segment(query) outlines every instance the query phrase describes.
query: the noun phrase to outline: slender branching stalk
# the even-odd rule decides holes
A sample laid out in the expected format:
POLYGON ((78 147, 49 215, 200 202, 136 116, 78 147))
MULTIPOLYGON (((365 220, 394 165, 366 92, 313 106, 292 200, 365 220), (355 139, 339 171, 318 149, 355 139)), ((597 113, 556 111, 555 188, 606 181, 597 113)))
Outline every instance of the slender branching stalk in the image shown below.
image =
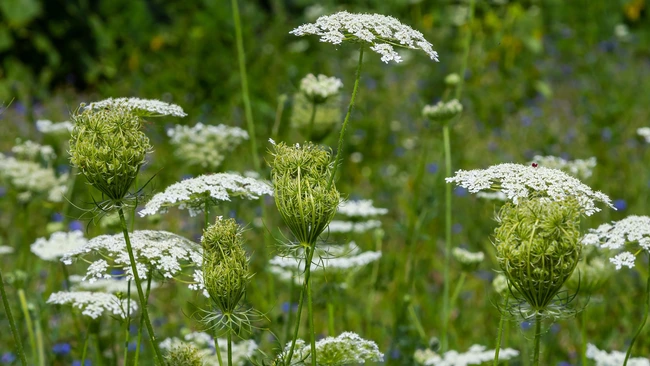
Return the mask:
POLYGON ((289 294, 289 301, 287 321, 285 327, 285 333, 283 345, 289 342, 290 336, 291 322, 292 324, 293 318, 292 303, 295 291, 295 282, 293 278, 294 273, 292 276, 290 283, 289 294))
POLYGON ((463 271, 460 276, 456 284, 456 286, 453 292, 451 297, 450 304, 451 307, 455 306, 455 304, 457 300, 461 290, 463 286, 467 276, 466 272, 463 271))
POLYGON ((156 359, 160 365, 164 365, 164 360, 160 351, 157 345, 155 334, 149 317, 148 310, 147 301, 146 301, 137 269, 133 252, 127 228, 127 226, 122 206, 119 206, 118 209, 121 225, 129 257, 133 277, 137 290, 141 307, 142 307, 142 315, 145 321, 145 322, 156 359))
POLYGON ((496 343, 494 361, 492 365, 497 366, 499 362, 499 356, 502 340, 503 331, 503 327, 505 322, 505 313, 507 310, 509 299, 510 292, 507 289, 504 302, 504 307, 501 313, 499 324, 499 328, 496 343))
MULTIPOLYGON (((316 353, 315 338, 314 317, 313 306, 312 285, 312 281, 311 276, 308 278, 306 278, 307 298, 308 302, 308 308, 309 328, 311 348, 311 362, 312 366, 316 366, 316 360, 317 356, 316 353)), ((313 252, 315 251, 315 242, 310 247, 310 257, 313 256, 313 252)), ((307 263, 309 268, 311 267, 311 260, 307 263)))
POLYGON ((21 339, 17 329, 16 324, 9 305, 7 296, 4 285, 4 281, 2 277, 2 272, 0 267, 0 293, 8 320, 9 320, 11 332, 16 346, 16 352, 23 366, 27 365, 26 355, 25 355, 21 339))
POLYGON ((88 346, 90 335, 90 331, 92 320, 93 319, 91 319, 87 328, 85 337, 84 338, 84 342, 81 359, 81 365, 85 366, 88 346))
POLYGON ((650 259, 649 257, 648 266, 649 271, 648 278, 646 288, 646 293, 645 306, 644 314, 640 324, 631 341, 625 356, 624 362, 623 366, 627 366, 628 361, 631 355, 631 352, 634 344, 639 335, 642 331, 647 321, 650 310, 650 259))
POLYGON ((540 314, 536 314, 535 319, 535 332, 534 345, 533 366, 539 366, 540 355, 541 333, 542 315, 540 314))
POLYGON ((335 336, 334 313, 334 304, 330 301, 327 302, 328 318, 328 335, 333 337, 334 336, 335 336))
POLYGON ((347 125, 352 112, 354 106, 360 78, 363 58, 364 48, 365 47, 361 46, 359 52, 359 56, 358 63, 355 75, 355 80, 353 90, 350 101, 345 118, 343 124, 341 128, 338 142, 336 155, 334 159, 334 165, 333 170, 329 179, 328 186, 328 190, 332 185, 332 183, 335 178, 336 173, 338 168, 341 164, 343 146, 343 142, 347 125))
POLYGON ((32 356, 34 364, 40 364, 37 359, 36 344, 36 339, 34 333, 33 325, 26 298, 24 290, 22 288, 18 290, 18 294, 22 312, 25 319, 25 324, 27 328, 32 356))
POLYGON ((312 105, 310 118, 308 130, 308 134, 307 135, 309 139, 313 141, 313 135, 312 137, 313 131, 313 127, 314 125, 316 112, 317 106, 316 102, 312 101, 312 105))
MULTIPOLYGON (((130 300, 131 282, 132 281, 128 280, 127 287, 127 305, 126 310, 127 316, 125 320, 125 328, 124 333, 125 331, 124 352, 124 365, 128 365, 127 360, 128 362, 128 349, 130 334, 130 307, 131 309, 130 300)), ((138 334, 140 336, 143 324, 140 324, 138 330, 138 334)), ((135 363, 137 366, 137 359, 135 363)), ((136 356, 138 354, 136 350, 136 356)))

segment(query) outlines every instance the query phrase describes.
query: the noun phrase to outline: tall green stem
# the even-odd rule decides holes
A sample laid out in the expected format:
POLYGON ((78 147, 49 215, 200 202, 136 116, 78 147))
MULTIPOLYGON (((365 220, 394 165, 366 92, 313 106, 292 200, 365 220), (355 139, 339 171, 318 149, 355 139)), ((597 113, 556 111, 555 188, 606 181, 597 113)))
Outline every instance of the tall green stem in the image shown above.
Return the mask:
POLYGON ((642 331, 647 321, 650 310, 650 257, 648 263, 648 268, 649 272, 648 277, 646 288, 646 292, 645 307, 643 318, 640 324, 631 341, 626 354, 623 366, 626 366, 631 354, 632 349, 635 342, 639 335, 642 331))
POLYGON ((123 209, 120 205, 118 209, 122 229, 129 257, 133 277, 137 290, 141 307, 142 307, 142 313, 149 335, 152 346, 157 360, 160 365, 164 365, 164 360, 158 347, 155 335, 149 316, 147 302, 145 298, 137 268, 128 232, 123 209))
POLYGON ((541 329, 542 317, 540 314, 537 314, 535 318, 536 328, 535 327, 534 349, 533 362, 533 366, 539 366, 540 354, 541 333, 541 329))
POLYGON ((22 311, 25 318, 25 324, 27 328, 32 356, 34 364, 39 364, 37 357, 36 339, 34 333, 33 325, 31 317, 25 295, 24 291, 22 288, 18 290, 19 299, 21 306, 22 311))
MULTIPOLYGON (((88 326, 88 328, 86 331, 86 335, 85 335, 83 348, 81 360, 81 365, 85 365, 86 362, 85 362, 87 354, 88 345, 90 336, 90 326, 88 326)), ((92 323, 92 318, 91 321, 92 323)))
POLYGON ((317 106, 315 102, 312 101, 312 106, 311 113, 308 130, 308 134, 307 135, 309 139, 313 141, 313 129, 315 120, 316 110, 317 106))
POLYGON ((290 332, 293 315, 292 307, 295 288, 295 281, 293 277, 296 273, 292 273, 292 277, 290 281, 288 309, 288 314, 286 323, 285 328, 285 333, 283 345, 289 342, 290 332))
POLYGON ((234 23, 235 24, 237 51, 243 100, 245 109, 246 122, 250 140, 253 163, 256 170, 261 168, 257 153, 256 136, 249 94, 246 68, 245 61, 245 56, 239 9, 237 0, 231 0, 234 23))
POLYGON ((227 350, 228 364, 229 366, 233 365, 232 360, 232 331, 228 330, 227 335, 227 350))
POLYGON ((587 346, 586 328, 587 316, 587 308, 585 307, 582 312, 581 321, 581 340, 582 344, 581 355, 581 364, 584 366, 588 365, 587 364, 586 350, 587 346))
MULTIPOLYGON (((286 364, 290 365, 295 348, 296 341, 298 337, 298 331, 299 333, 301 315, 304 302, 304 297, 308 284, 310 280, 311 268, 311 263, 313 259, 314 250, 311 249, 315 246, 310 244, 306 257, 304 274, 304 282, 303 287, 300 293, 299 303, 296 318, 297 318, 291 345, 289 352, 285 361, 286 364)), ((315 353, 312 353, 312 359, 315 359, 315 353)))
POLYGON ((341 129, 338 143, 337 148, 337 152, 334 161, 334 165, 332 173, 329 180, 327 189, 330 188, 334 179, 338 168, 341 164, 344 137, 347 125, 352 112, 354 106, 360 78, 364 49, 363 45, 360 47, 358 63, 355 75, 355 80, 353 90, 347 112, 341 129))
MULTIPOLYGON (((141 315, 139 324, 138 333, 136 347, 135 361, 134 366, 138 366, 140 347, 142 335, 142 332, 144 317, 142 313, 141 315)), ((147 280, 147 286, 145 298, 148 306, 148 301, 150 293, 153 273, 153 268, 150 268, 147 280)), ((128 343, 127 345, 127 351, 128 349, 128 343)))
POLYGON ((504 302, 504 308, 501 313, 498 332, 493 365, 497 366, 499 361, 499 355, 502 341, 503 327, 505 320, 505 311, 507 310, 510 292, 506 289, 506 294, 504 302))
POLYGON ((214 337, 215 348, 219 365, 222 366, 223 364, 221 353, 221 350, 219 345, 218 338, 219 337, 215 336, 214 337))
POLYGON ((466 279, 466 272, 462 272, 460 277, 456 284, 456 286, 452 294, 450 302, 450 307, 456 306, 455 305, 455 303, 458 297, 466 279))
MULTIPOLYGON (((126 310, 127 316, 125 322, 125 327, 124 332, 125 336, 124 345, 124 364, 128 366, 128 348, 130 336, 130 311, 131 307, 130 303, 131 299, 130 295, 131 293, 131 282, 132 281, 128 280, 127 287, 127 306, 126 310)), ((140 336, 143 324, 140 324, 138 330, 138 334, 140 336)), ((136 359, 135 364, 137 365, 138 350, 136 350, 136 359)), ((139 342, 137 347, 139 349, 139 342)))
POLYGON ((23 366, 27 366, 27 362, 22 343, 22 341, 18 332, 8 301, 4 285, 4 281, 2 277, 2 272, 0 267, 0 294, 2 298, 5 311, 10 324, 11 332, 15 342, 16 346, 16 352, 20 359, 23 366))
MULTIPOLYGON (((313 309, 312 283, 311 276, 306 280, 307 292, 308 308, 309 328, 311 348, 311 354, 310 352, 312 366, 316 366, 316 358, 317 360, 315 341, 314 316, 313 309)), ((311 245, 310 252, 312 254, 315 250, 315 243, 311 245)), ((309 265, 311 262, 309 260, 309 265)))
POLYGON ((334 304, 330 301, 327 302, 328 318, 328 335, 332 337, 336 336, 335 335, 334 314, 334 304))

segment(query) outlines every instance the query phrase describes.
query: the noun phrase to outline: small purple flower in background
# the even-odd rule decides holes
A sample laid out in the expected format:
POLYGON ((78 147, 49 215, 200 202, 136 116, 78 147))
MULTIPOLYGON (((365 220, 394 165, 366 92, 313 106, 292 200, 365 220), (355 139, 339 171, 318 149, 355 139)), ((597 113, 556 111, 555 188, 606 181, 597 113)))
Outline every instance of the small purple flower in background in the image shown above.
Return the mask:
POLYGON ((12 363, 16 360, 16 356, 13 353, 9 352, 5 352, 0 359, 0 363, 1 362, 4 364, 8 364, 12 363))
POLYGON ((393 349, 391 352, 391 358, 394 359, 399 359, 401 354, 400 353, 399 349, 393 349))
MULTIPOLYGON (((131 352, 135 351, 137 347, 137 346, 136 342, 135 342, 131 341, 133 342, 129 342, 128 347, 128 351, 131 352)), ((140 345, 140 349, 142 349, 142 345, 140 345)))
POLYGON ((627 204, 625 200, 623 199, 617 199, 613 201, 614 208, 615 207, 618 211, 622 211, 626 209, 627 208, 627 204))
POLYGON ((6 194, 6 188, 4 186, 0 186, 0 197, 4 197, 6 194))
POLYGON ((468 191, 466 188, 462 187, 455 187, 454 190, 454 195, 458 196, 459 197, 463 197, 467 195, 468 191))
POLYGON ((52 346, 52 352, 56 355, 66 355, 70 353, 71 349, 71 347, 69 343, 58 343, 52 346))
MULTIPOLYGON (((282 305, 282 312, 285 313, 289 312, 289 308, 290 306, 289 302, 284 302, 282 305)), ((298 304, 294 303, 292 303, 291 306, 291 310, 292 312, 296 312, 298 309, 298 304)))
MULTIPOLYGON (((437 163, 429 163, 426 168, 428 173, 433 174, 437 173, 439 168, 437 163)), ((650 186, 650 181, 649 184, 650 186)))
POLYGON ((532 125, 532 120, 530 116, 525 115, 521 117, 521 123, 524 127, 528 127, 528 126, 532 125))
POLYGON ((520 325, 521 329, 525 331, 531 328, 532 327, 532 323, 527 321, 524 321, 520 323, 520 325))
POLYGON ((550 328, 550 332, 553 334, 557 334, 561 329, 561 326, 557 323, 553 323, 550 328))
POLYGON ((76 220, 75 220, 71 222, 70 222, 68 227, 70 231, 77 231, 75 230, 83 231, 84 227, 84 226, 80 221, 76 220))
POLYGON ((52 214, 52 216, 51 220, 54 222, 62 222, 64 218, 62 214, 57 212, 57 213, 52 214))
POLYGON ((458 223, 454 223, 452 227, 452 231, 454 234, 458 234, 462 232, 463 228, 462 224, 458 223))
POLYGON ((396 149, 395 147, 394 153, 393 151, 394 156, 398 157, 402 157, 404 154, 405 153, 405 149, 402 147, 397 147, 396 149))
POLYGON ((609 128, 606 127, 601 130, 601 136, 604 142, 605 141, 611 141, 613 133, 612 132, 610 128, 609 128))
POLYGON ((570 362, 566 361, 562 361, 558 363, 557 366, 573 366, 570 362))
MULTIPOLYGON (((82 365, 80 360, 75 360, 74 362, 73 360, 72 366, 80 366, 82 365)), ((92 364, 90 360, 86 360, 84 364, 84 366, 91 366, 92 364)))

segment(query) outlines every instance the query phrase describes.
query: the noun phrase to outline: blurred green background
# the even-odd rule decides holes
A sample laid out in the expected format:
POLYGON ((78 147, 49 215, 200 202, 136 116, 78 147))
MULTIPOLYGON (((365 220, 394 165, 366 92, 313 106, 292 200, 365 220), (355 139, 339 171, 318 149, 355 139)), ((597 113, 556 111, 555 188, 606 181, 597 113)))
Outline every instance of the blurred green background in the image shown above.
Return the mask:
MULTIPOLYGON (((444 191, 441 128, 421 118, 421 108, 442 98, 445 75, 461 70, 463 39, 471 31, 472 39, 462 101, 465 110, 452 129, 453 170, 480 168, 503 162, 527 163, 537 154, 561 156, 568 159, 598 158, 598 165, 587 184, 610 195, 618 210, 606 210, 585 220, 584 229, 632 214, 649 215, 650 147, 636 133, 637 128, 650 125, 650 3, 645 0, 603 0, 477 1, 474 22, 467 22, 467 1, 398 0, 320 1, 240 0, 250 89, 260 156, 265 158, 274 123, 279 123, 279 141, 301 142, 304 138, 289 126, 292 97, 306 73, 321 73, 342 78, 344 86, 342 117, 354 82, 355 46, 323 44, 315 37, 294 38, 288 31, 320 16, 343 10, 391 15, 423 33, 439 53, 440 63, 431 62, 423 53, 398 50, 406 60, 400 64, 383 64, 375 54, 367 55, 345 149, 346 153, 360 152, 361 159, 346 159, 338 186, 345 197, 375 199, 375 206, 390 208, 384 222, 383 252, 378 280, 371 286, 363 273, 338 309, 346 314, 337 330, 351 330, 377 342, 392 364, 409 365, 414 349, 427 346, 406 313, 406 303, 413 303, 428 336, 439 336, 444 238, 444 191), (407 261, 417 279, 412 287, 405 286, 407 261), (366 294, 370 285, 377 294, 372 303, 366 294)), ((58 170, 68 171, 64 141, 47 141, 34 127, 35 119, 66 120, 81 102, 124 96, 159 99, 181 105, 189 115, 179 123, 225 124, 245 128, 231 7, 229 1, 49 0, 1 0, 0 5, 0 101, 6 108, 0 116, 0 151, 8 152, 18 136, 55 145, 59 151, 58 170)), ((469 278, 453 313, 451 347, 463 351, 476 342, 493 348, 499 316, 490 282, 497 267, 490 242, 496 203, 478 200, 463 189, 454 189, 454 245, 487 252, 488 260, 469 278)), ((647 274, 640 267, 617 272, 599 297, 590 299, 588 339, 601 348, 624 350, 640 318, 642 293, 647 274)), ((279 240, 283 226, 270 200, 265 227, 248 230, 257 276, 247 300, 270 317, 272 329, 281 334, 283 314, 281 303, 289 301, 286 286, 278 283, 269 290, 264 265, 274 251, 261 240, 266 230, 279 240)), ((72 344, 72 353, 51 356, 52 364, 65 365, 79 358, 78 334, 69 334, 60 315, 43 303, 62 276, 52 264, 35 263, 25 286, 46 331, 48 350, 62 341, 72 344)), ((48 233, 47 226, 63 205, 35 202, 18 207, 4 188, 0 201, 2 238, 6 245, 19 238, 25 246, 48 233), (19 213, 30 220, 17 221, 19 213)), ((152 121, 146 128, 156 151, 144 175, 155 176, 152 190, 160 190, 185 176, 204 173, 176 164, 164 131, 178 120, 166 119, 152 121)), ((186 316, 192 309, 172 286, 153 293, 153 307, 160 338, 178 335, 181 327, 201 328, 186 316)), ((576 318, 555 323, 543 337, 543 352, 548 364, 577 364, 580 339, 576 318)), ((157 222, 136 218, 137 228, 154 227, 198 238, 201 225, 182 212, 174 212, 157 222)), ((236 202, 222 207, 222 213, 251 223, 259 214, 257 204, 236 202)), ((223 170, 243 171, 254 167, 246 144, 224 163, 223 170)), ((513 323, 509 346, 526 352, 532 333, 526 324, 513 323)), ((78 183, 69 199, 82 209, 91 207, 90 188, 78 183)), ((635 355, 650 356, 649 328, 635 345, 635 355)), ((367 250, 376 248, 373 233, 348 237, 367 250)), ((0 353, 12 351, 9 331, 0 333, 0 353)), ((82 210, 73 208, 63 220, 65 225, 81 220, 82 210)), ((269 350, 273 346, 266 332, 252 335, 269 350)), ((14 270, 15 262, 6 256, 0 258, 4 272, 14 270)), ((326 310, 319 308, 319 325, 325 335, 326 310)), ((88 237, 108 230, 90 223, 88 237)), ((323 142, 335 147, 335 135, 323 142)), ((0 316, 1 329, 7 329, 5 316, 0 316)))

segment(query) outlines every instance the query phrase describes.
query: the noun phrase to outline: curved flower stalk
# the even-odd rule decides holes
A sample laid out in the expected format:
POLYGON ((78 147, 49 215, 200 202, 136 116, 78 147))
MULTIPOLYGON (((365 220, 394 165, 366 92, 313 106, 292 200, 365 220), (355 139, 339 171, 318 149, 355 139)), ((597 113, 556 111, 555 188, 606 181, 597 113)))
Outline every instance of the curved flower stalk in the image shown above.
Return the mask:
POLYGON ((330 15, 319 17, 315 23, 303 24, 289 33, 297 36, 314 35, 319 36, 321 41, 336 45, 346 42, 359 44, 359 57, 352 94, 346 115, 340 131, 336 157, 334 159, 334 166, 328 186, 330 186, 342 161, 343 142, 348 122, 354 106, 360 78, 364 51, 366 47, 382 56, 381 60, 386 63, 390 61, 401 62, 401 57, 393 48, 400 47, 423 50, 432 60, 438 61, 438 53, 432 49, 432 44, 425 40, 421 33, 402 23, 393 17, 376 14, 357 14, 344 11, 330 15))
POLYGON ((593 169, 597 166, 597 161, 595 157, 585 159, 567 160, 560 157, 552 156, 544 156, 536 155, 531 162, 532 163, 540 165, 547 168, 555 169, 559 169, 580 179, 586 179, 591 177, 593 173, 593 169))
POLYGON ((205 125, 200 122, 191 127, 183 125, 177 125, 167 130, 167 133, 174 148, 174 154, 177 158, 190 166, 197 166, 214 171, 220 167, 228 154, 230 153, 244 141, 250 139, 247 132, 238 127, 232 127, 221 124, 215 126, 211 125, 205 125))
MULTIPOLYGON (((448 351, 441 355, 429 349, 421 350, 417 350, 414 355, 415 362, 420 365, 433 366, 456 366, 479 365, 492 360, 495 356, 495 350, 487 350, 487 347, 475 344, 469 348, 468 352, 462 353, 452 350, 448 351)), ((499 350, 501 360, 510 360, 519 356, 519 351, 509 348, 499 350)))
POLYGON ((626 363, 631 366, 650 366, 650 359, 641 357, 635 358, 629 358, 625 353, 617 351, 608 352, 603 350, 600 350, 592 344, 588 344, 587 349, 587 358, 592 360, 595 362, 594 366, 617 366, 626 363))
POLYGON ((336 337, 328 337, 316 342, 316 352, 302 340, 297 340, 295 352, 291 353, 292 344, 287 344, 283 352, 278 357, 279 364, 293 365, 297 366, 313 364, 324 366, 327 365, 354 365, 369 362, 383 362, 385 356, 380 352, 376 342, 365 340, 355 333, 351 332, 345 332, 336 337), (314 360, 312 354, 317 354, 314 360))
POLYGON ((601 210, 596 205, 597 201, 610 207, 614 208, 610 198, 602 192, 595 191, 578 180, 559 170, 538 166, 506 163, 492 166, 487 169, 467 170, 460 170, 456 172, 455 176, 446 178, 446 183, 455 183, 473 193, 490 190, 503 192, 508 198, 516 204, 521 200, 537 195, 545 196, 551 201, 559 202, 572 198, 577 200, 584 214, 588 216, 601 210))
POLYGON ((101 101, 89 103, 86 107, 87 110, 99 111, 105 109, 109 110, 114 109, 125 109, 140 117, 157 117, 166 116, 185 117, 187 115, 180 106, 153 99, 128 98, 123 97, 121 98, 109 98, 101 101))
POLYGON ((536 325, 534 358, 533 365, 539 365, 541 323, 544 318, 555 318, 561 316, 564 309, 553 304, 554 300, 567 279, 571 276, 580 258, 582 247, 579 226, 582 209, 577 200, 553 201, 545 197, 521 200, 518 204, 508 203, 502 207, 496 218, 499 225, 495 230, 494 239, 497 260, 510 286, 517 291, 512 291, 512 295, 516 300, 523 301, 516 311, 525 319, 535 319, 536 325))
MULTIPOLYGON (((218 365, 219 361, 216 353, 215 342, 212 336, 203 332, 192 332, 184 335, 182 339, 174 337, 163 340, 160 344, 161 349, 171 352, 175 348, 184 346, 190 346, 195 348, 202 361, 201 365, 218 365)), ((246 364, 249 359, 253 356, 258 347, 254 340, 245 340, 232 345, 232 366, 242 366, 246 364)), ((219 338, 216 343, 222 353, 227 352, 228 340, 219 338)))
MULTIPOLYGON (((616 270, 620 270, 624 265, 632 269, 635 265, 636 255, 645 252, 650 259, 650 217, 631 215, 622 220, 608 224, 602 224, 598 228, 589 230, 588 234, 583 237, 582 242, 586 245, 597 245, 603 249, 608 249, 613 251, 618 254, 608 260, 616 266, 616 270), (627 250, 634 246, 633 252, 627 250)), ((647 321, 650 311, 650 275, 649 273, 646 288, 646 297, 644 303, 644 314, 640 324, 631 341, 627 351, 623 365, 627 365, 629 360, 634 343, 642 331, 647 321)), ((650 269, 650 261, 647 268, 650 269)))
POLYGON ((272 195, 273 191, 271 186, 265 182, 256 178, 246 177, 233 173, 217 173, 184 180, 167 187, 164 191, 153 196, 151 200, 146 204, 144 209, 139 212, 140 216, 144 216, 167 212, 168 208, 176 206, 180 209, 188 209, 191 216, 195 216, 205 210, 206 205, 215 205, 223 201, 230 201, 232 197, 239 197, 252 200, 257 199, 264 195, 272 195))

